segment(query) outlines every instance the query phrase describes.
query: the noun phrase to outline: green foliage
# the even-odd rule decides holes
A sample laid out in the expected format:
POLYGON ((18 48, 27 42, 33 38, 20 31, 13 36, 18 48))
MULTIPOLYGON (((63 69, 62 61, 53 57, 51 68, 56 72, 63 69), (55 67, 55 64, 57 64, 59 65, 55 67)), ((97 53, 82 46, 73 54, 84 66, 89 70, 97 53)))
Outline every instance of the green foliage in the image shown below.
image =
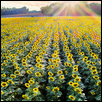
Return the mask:
MULTIPOLYGON (((94 28, 91 24, 95 21, 90 21, 90 18, 84 16, 85 22, 79 16, 80 20, 76 20, 78 19, 71 17, 76 21, 69 23, 66 21, 67 17, 63 18, 60 18, 59 22, 54 20, 57 18, 49 18, 51 19, 41 17, 38 22, 38 18, 22 18, 2 19, 2 24, 8 24, 6 25, 2 25, 1 28, 2 35, 1 42, 1 101, 101 101, 101 55, 100 57, 101 49, 101 42, 93 41, 92 34, 90 40, 88 34, 85 35, 82 31, 87 32, 88 28, 94 28), (4 32, 8 29, 14 34, 6 38, 4 32), (77 24, 82 24, 82 20, 85 25, 84 25, 87 29, 81 28, 77 28, 77 24), (75 35, 76 31, 74 29, 74 27, 83 34, 75 35), (14 26, 14 20, 18 20, 16 25, 14 26), (8 27, 9 22, 13 22, 9 28, 8 27), (25 34, 25 27, 29 28, 25 34), (32 20, 34 23, 33 28, 29 25, 32 25, 32 20), (85 21, 89 22, 87 27, 85 21), (15 28, 14 33, 11 29, 15 28), (43 23, 42 18, 45 22, 47 23, 43 23), (95 51, 98 49, 99 53, 95 51), (21 26, 21 32, 19 29, 21 26), (69 27, 68 29, 67 24, 69 27)), ((99 23, 98 21, 95 26, 99 23)))

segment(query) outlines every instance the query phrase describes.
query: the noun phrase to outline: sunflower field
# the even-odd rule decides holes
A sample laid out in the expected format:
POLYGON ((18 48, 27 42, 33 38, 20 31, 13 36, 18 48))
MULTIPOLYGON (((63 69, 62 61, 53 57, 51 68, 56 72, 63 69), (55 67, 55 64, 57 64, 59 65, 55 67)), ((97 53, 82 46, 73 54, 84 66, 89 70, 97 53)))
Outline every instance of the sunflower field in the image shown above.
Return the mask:
POLYGON ((1 101, 101 101, 101 17, 79 16, 81 17, 32 17, 10 18, 1 18, 1 101))

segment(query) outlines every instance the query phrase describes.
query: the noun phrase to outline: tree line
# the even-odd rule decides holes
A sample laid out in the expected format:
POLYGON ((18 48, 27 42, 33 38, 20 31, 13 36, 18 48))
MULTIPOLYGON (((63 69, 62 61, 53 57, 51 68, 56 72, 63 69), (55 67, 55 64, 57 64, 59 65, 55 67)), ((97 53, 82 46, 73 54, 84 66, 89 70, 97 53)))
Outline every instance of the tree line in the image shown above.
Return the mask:
MULTIPOLYGON (((95 14, 100 16, 101 14, 101 4, 97 3, 93 3, 87 4, 88 3, 84 1, 80 1, 80 5, 78 4, 75 5, 75 7, 74 11, 72 10, 71 5, 65 7, 61 13, 61 15, 65 16, 69 16, 72 15, 73 16, 74 15, 78 16, 76 15, 81 16, 89 16, 95 14), (80 6, 86 7, 87 8, 86 11, 84 7, 84 9, 80 6), (65 15, 64 12, 65 11, 67 10, 67 14, 65 15), (88 10, 90 11, 87 11, 88 10)), ((48 6, 41 7, 40 10, 41 8, 41 13, 51 16, 55 14, 57 14, 57 13, 59 9, 60 11, 61 7, 62 9, 65 4, 66 3, 60 3, 56 2, 58 3, 53 3, 48 6)))
MULTIPOLYGON (((57 3, 53 3, 48 6, 41 7, 40 10, 41 11, 35 11, 37 10, 28 11, 30 10, 26 7, 25 6, 21 8, 17 8, 13 7, 14 8, 8 8, 2 7, 1 10, 1 15, 7 15, 16 14, 20 14, 35 13, 41 13, 45 15, 52 16, 55 14, 57 14, 58 11, 62 9, 65 4, 66 3, 61 3, 55 2, 57 3)), ((87 9, 88 9, 93 12, 89 12, 85 11, 85 9, 82 9, 80 5, 76 4, 75 6, 75 10, 73 13, 71 6, 70 5, 65 7, 61 13, 61 15, 65 16, 71 16, 70 15, 74 16, 72 15, 84 16, 88 16, 93 15, 90 13, 94 12, 95 14, 101 16, 101 4, 97 3, 93 3, 87 4, 88 3, 84 1, 80 1, 81 6, 82 5, 84 5, 84 7, 87 7, 87 9), (67 10, 67 14, 65 15, 64 12, 65 11, 67 10)))
POLYGON ((34 13, 40 13, 40 11, 33 10, 31 11, 30 12, 28 8, 24 6, 25 7, 19 8, 14 8, 16 7, 11 8, 7 8, 3 7, 1 9, 1 15, 6 15, 17 14, 21 14, 34 13))
POLYGON ((8 8, 2 7, 1 11, 1 15, 5 15, 18 14, 23 14, 28 13, 29 9, 28 10, 25 6, 21 8, 14 8, 16 7, 10 8, 8 8))

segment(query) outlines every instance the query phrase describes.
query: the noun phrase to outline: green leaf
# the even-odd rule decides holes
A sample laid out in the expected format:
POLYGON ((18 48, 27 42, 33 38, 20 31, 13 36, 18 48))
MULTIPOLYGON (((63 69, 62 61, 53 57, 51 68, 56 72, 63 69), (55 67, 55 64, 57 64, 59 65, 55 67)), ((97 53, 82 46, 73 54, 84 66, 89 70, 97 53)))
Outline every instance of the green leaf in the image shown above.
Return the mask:
POLYGON ((82 101, 81 97, 80 99, 79 97, 78 101, 82 101))
POLYGON ((41 82, 45 82, 46 81, 43 77, 41 81, 41 82))
POLYGON ((59 98, 62 94, 59 90, 56 94, 59 98))
POLYGON ((101 101, 101 94, 100 94, 95 97, 95 98, 97 101, 101 101))
POLYGON ((15 91, 19 94, 23 93, 22 89, 20 88, 19 88, 15 91))

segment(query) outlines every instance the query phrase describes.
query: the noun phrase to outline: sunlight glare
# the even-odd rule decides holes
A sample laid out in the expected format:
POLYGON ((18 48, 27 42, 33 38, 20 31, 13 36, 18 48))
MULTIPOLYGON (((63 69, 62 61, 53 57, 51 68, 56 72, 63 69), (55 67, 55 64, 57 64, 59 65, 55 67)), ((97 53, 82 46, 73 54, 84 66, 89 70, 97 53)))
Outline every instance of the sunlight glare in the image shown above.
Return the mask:
POLYGON ((65 2, 71 5, 75 5, 79 3, 79 1, 67 1, 65 2))

